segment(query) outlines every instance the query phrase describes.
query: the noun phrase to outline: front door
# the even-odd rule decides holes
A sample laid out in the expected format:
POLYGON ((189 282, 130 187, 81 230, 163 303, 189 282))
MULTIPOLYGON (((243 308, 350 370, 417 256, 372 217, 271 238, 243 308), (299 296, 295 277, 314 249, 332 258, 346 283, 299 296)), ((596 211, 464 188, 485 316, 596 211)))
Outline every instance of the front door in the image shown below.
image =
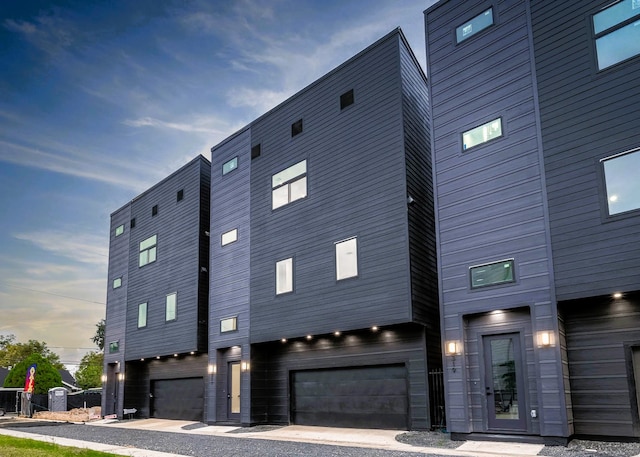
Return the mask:
POLYGON ((526 421, 525 410, 526 406, 523 388, 522 357, 519 333, 510 333, 508 334, 492 335, 483 337, 483 344, 485 364, 485 390, 487 403, 488 421, 488 429, 493 430, 526 430, 526 421))
POLYGON ((240 421, 240 412, 241 374, 241 367, 240 362, 230 362, 228 365, 228 410, 228 420, 240 421))

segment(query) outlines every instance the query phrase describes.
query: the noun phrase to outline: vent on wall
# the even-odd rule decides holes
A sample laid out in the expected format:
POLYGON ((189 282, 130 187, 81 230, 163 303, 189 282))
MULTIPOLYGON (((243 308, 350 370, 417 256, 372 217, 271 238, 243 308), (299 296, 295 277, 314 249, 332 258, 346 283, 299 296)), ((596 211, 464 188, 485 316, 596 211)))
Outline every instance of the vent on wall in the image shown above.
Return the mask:
POLYGON ((291 136, 293 137, 303 132, 303 123, 302 119, 297 120, 299 121, 294 122, 291 126, 291 136))

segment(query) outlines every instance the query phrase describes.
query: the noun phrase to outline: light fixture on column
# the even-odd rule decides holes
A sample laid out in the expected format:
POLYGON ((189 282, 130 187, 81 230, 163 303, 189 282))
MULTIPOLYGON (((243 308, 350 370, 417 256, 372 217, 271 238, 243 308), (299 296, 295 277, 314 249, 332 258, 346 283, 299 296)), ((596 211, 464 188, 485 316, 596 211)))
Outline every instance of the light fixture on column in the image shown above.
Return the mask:
POLYGON ((246 372, 249 371, 250 367, 250 363, 247 361, 241 361, 241 370, 242 372, 246 372))
POLYGON ((451 357, 452 365, 452 372, 456 372, 456 365, 455 367, 456 356, 460 354, 460 342, 456 340, 450 340, 445 342, 445 356, 451 357))
POLYGON ((542 331, 538 331, 536 335, 537 343, 537 347, 551 347, 555 345, 555 335, 553 331, 547 330, 542 331))

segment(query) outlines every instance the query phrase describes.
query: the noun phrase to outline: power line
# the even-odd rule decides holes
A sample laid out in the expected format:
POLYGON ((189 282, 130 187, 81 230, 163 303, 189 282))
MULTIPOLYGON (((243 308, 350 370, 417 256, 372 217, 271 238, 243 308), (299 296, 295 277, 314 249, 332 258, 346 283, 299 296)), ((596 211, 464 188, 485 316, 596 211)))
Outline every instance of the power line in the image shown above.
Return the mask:
POLYGON ((105 303, 83 299, 49 292, 35 289, 23 287, 15 285, 9 283, 3 282, 7 286, 24 290, 55 296, 63 298, 71 299, 95 304, 106 305, 105 303))

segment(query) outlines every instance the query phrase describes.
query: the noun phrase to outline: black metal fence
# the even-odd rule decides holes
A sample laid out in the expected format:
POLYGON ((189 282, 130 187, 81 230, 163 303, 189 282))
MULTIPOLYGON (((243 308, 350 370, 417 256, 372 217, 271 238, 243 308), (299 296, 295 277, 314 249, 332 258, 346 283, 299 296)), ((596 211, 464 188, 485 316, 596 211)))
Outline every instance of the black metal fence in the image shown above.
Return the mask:
POLYGON ((445 401, 444 380, 444 374, 442 369, 434 370, 429 371, 429 382, 432 429, 446 429, 445 401))

